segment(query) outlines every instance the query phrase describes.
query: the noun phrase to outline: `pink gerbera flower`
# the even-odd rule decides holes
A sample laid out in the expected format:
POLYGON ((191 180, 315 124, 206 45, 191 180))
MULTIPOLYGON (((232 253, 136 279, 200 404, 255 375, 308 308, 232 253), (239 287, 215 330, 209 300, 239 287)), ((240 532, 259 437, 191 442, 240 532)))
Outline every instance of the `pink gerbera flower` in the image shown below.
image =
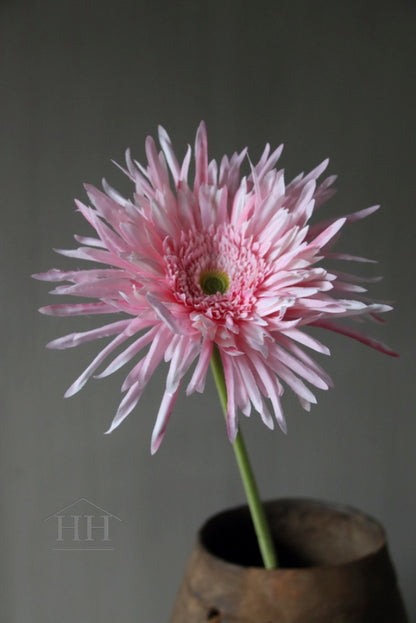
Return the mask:
POLYGON ((146 140, 147 166, 143 167, 126 154, 127 170, 123 169, 136 186, 132 201, 123 197, 104 181, 103 192, 87 184, 86 190, 93 208, 76 201, 79 210, 96 231, 96 238, 75 237, 82 246, 75 250, 59 250, 63 255, 102 264, 107 267, 72 271, 52 270, 34 277, 47 281, 70 283, 56 287, 53 293, 91 298, 94 302, 54 305, 40 309, 43 314, 62 316, 123 313, 125 318, 82 333, 74 333, 50 342, 49 348, 64 349, 95 339, 113 337, 65 394, 76 394, 92 376, 106 377, 127 364, 132 365, 121 388, 125 393, 108 433, 115 429, 134 409, 155 369, 163 361, 170 362, 164 394, 152 436, 152 453, 158 449, 184 377, 192 369, 185 392, 203 391, 214 347, 219 351, 224 371, 228 398, 227 423, 229 440, 236 439, 238 410, 249 416, 253 407, 268 427, 273 428, 275 418, 284 431, 285 423, 281 405, 284 384, 291 388, 307 411, 316 399, 309 386, 326 389, 332 384, 328 375, 301 347, 329 355, 329 349, 303 330, 306 326, 317 326, 345 334, 390 355, 388 348, 338 321, 347 317, 367 317, 391 310, 389 306, 362 300, 361 279, 323 267, 323 259, 364 261, 362 258, 328 252, 342 226, 373 213, 378 205, 350 215, 310 226, 309 221, 315 209, 333 194, 334 175, 317 184, 329 161, 286 184, 283 171, 274 168, 283 148, 270 152, 269 144, 245 177, 239 173, 247 151, 208 161, 206 128, 202 122, 195 139, 195 172, 193 185, 188 181, 191 147, 179 164, 166 131, 159 127, 160 153, 151 137, 146 140), (110 356, 114 357, 99 374, 95 373, 110 356))

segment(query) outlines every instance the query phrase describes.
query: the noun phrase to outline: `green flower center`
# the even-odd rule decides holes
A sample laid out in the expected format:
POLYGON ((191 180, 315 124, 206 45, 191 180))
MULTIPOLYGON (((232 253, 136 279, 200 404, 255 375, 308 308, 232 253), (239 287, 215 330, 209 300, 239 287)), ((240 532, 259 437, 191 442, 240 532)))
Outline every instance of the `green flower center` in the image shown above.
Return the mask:
POLYGON ((201 274, 199 283, 202 290, 205 294, 210 295, 218 293, 223 294, 228 290, 230 283, 229 277, 225 272, 218 270, 210 270, 204 272, 201 274))

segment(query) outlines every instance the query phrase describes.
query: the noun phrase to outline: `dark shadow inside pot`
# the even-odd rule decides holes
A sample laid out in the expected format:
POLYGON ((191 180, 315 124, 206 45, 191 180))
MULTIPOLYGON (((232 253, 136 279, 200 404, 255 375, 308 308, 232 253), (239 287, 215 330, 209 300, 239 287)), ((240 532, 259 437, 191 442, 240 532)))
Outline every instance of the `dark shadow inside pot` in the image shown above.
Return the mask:
MULTIPOLYGON (((385 545, 385 535, 380 525, 367 516, 347 507, 320 503, 316 501, 287 499, 271 504, 265 503, 265 510, 271 527, 272 535, 278 554, 280 568, 300 568, 326 565, 345 564, 376 552, 385 545)), ((215 516, 204 525, 200 534, 201 543, 211 554, 225 561, 245 567, 259 567, 263 566, 250 514, 247 507, 238 507, 215 516)))

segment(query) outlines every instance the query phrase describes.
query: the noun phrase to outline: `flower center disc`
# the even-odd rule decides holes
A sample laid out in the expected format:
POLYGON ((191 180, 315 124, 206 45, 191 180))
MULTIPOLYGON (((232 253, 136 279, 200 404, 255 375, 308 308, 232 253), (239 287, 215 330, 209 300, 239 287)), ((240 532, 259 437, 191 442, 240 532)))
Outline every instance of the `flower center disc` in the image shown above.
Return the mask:
POLYGON ((208 295, 212 295, 217 293, 224 294, 228 290, 230 283, 229 277, 225 272, 218 270, 210 270, 202 273, 200 277, 200 286, 203 292, 208 295))

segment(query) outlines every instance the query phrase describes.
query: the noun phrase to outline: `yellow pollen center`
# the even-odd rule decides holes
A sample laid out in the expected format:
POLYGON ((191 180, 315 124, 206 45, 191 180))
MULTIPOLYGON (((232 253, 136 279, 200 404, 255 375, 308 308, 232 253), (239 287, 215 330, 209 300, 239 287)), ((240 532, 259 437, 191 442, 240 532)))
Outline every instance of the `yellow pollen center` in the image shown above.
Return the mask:
POLYGON ((199 283, 202 290, 205 294, 210 295, 218 293, 223 294, 228 290, 230 283, 229 277, 225 272, 218 270, 209 270, 211 271, 206 271, 201 274, 199 283))

